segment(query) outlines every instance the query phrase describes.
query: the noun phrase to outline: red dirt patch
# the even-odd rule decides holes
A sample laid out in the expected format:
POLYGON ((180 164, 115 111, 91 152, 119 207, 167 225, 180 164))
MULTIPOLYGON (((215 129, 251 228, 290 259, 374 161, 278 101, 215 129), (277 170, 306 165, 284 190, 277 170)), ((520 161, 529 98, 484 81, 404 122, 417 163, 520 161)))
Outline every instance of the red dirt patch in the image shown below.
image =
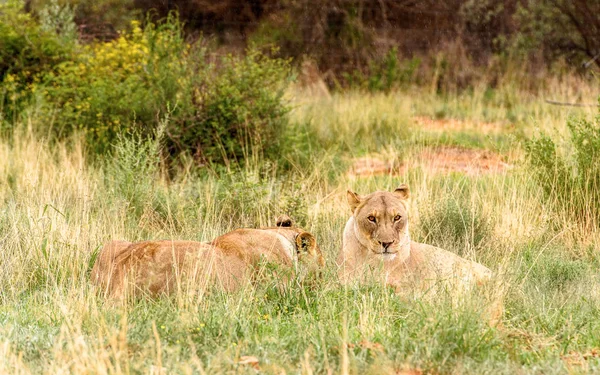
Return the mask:
POLYGON ((513 167, 503 161, 499 155, 487 150, 480 150, 466 149, 455 147, 439 147, 441 148, 429 149, 424 150, 418 157, 423 163, 422 167, 427 170, 436 173, 462 172, 468 175, 477 175, 489 173, 499 173, 513 167))
POLYGON ((587 361, 596 358, 600 358, 600 348, 594 348, 584 353, 575 351, 571 351, 567 354, 561 356, 562 360, 570 367, 578 366, 583 367, 587 367, 587 361))
POLYGON ((428 172, 433 174, 442 173, 459 172, 470 176, 474 176, 492 173, 501 173, 511 168, 511 165, 503 161, 499 155, 487 150, 479 150, 467 149, 456 147, 436 147, 425 149, 409 157, 407 161, 401 164, 394 160, 386 160, 377 156, 368 156, 355 159, 349 172, 350 177, 364 177, 389 174, 396 175, 404 174, 410 168, 419 167, 428 172))
POLYGON ((421 370, 417 369, 402 369, 397 371, 396 370, 396 375, 422 375, 423 373, 421 370))
POLYGON ((395 160, 385 160, 379 157, 373 156, 368 156, 364 157, 355 158, 349 172, 350 175, 359 177, 363 177, 375 175, 397 174, 399 166, 396 166, 395 160))
MULTIPOLYGON (((480 133, 487 134, 491 134, 498 133, 506 129, 507 125, 501 123, 483 122, 469 120, 449 119, 435 119, 424 116, 417 116, 413 118, 417 129, 442 132, 445 131, 453 131, 476 130, 480 133)), ((508 127, 513 127, 510 124, 508 127)))

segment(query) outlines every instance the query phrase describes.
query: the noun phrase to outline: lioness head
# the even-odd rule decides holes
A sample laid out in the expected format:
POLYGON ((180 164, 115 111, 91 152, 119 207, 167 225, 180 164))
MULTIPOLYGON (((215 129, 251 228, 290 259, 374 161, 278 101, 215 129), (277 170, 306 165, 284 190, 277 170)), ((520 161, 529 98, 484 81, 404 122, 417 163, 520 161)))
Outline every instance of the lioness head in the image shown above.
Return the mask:
MULTIPOLYGON (((310 260, 314 260, 318 266, 324 266, 324 261, 321 250, 318 245, 314 236, 311 233, 298 229, 295 231, 300 231, 295 238, 295 244, 296 252, 299 261, 306 262, 310 262, 310 260)), ((287 215, 284 214, 279 216, 276 221, 276 226, 279 228, 294 228, 294 221, 287 215)))
POLYGON ((303 261, 305 262, 311 260, 315 261, 317 265, 322 266, 324 265, 324 261, 321 250, 317 244, 315 237, 311 233, 307 232, 301 232, 296 236, 295 240, 297 256, 299 261, 303 261))
POLYGON ((408 233, 408 221, 407 204, 410 193, 407 184, 402 184, 393 192, 384 192, 380 191, 361 196, 351 191, 347 191, 347 199, 353 213, 355 229, 356 234, 361 244, 374 254, 383 256, 387 259, 393 259, 410 241, 408 233))
POLYGON ((280 215, 276 220, 276 226, 279 227, 291 227, 293 226, 293 222, 291 218, 287 215, 283 214, 285 215, 280 215))

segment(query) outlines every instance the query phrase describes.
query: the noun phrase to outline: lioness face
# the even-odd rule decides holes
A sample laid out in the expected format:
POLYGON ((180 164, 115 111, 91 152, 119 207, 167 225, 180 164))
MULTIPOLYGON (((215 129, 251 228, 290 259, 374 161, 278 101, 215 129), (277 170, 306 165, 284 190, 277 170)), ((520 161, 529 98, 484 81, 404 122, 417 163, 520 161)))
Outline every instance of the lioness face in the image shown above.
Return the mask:
POLYGON ((353 212, 356 230, 361 234, 360 239, 362 244, 375 254, 383 256, 387 259, 393 259, 396 255, 409 240, 408 230, 407 200, 409 196, 409 188, 404 183, 393 192, 376 192, 362 197, 351 191, 347 192, 348 202, 353 212))
POLYGON ((314 236, 308 232, 302 232, 297 235, 295 240, 296 244, 296 250, 299 261, 306 263, 313 266, 321 267, 325 265, 321 250, 317 244, 316 240, 314 236))

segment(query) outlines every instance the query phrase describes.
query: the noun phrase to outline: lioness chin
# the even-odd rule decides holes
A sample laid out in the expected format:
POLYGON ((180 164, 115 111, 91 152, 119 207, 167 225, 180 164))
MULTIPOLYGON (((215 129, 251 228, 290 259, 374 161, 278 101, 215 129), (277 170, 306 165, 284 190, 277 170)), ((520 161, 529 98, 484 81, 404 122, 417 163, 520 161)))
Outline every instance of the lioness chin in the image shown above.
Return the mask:
POLYGON ((259 270, 261 262, 276 264, 286 270, 314 273, 324 265, 324 259, 314 237, 309 233, 292 226, 290 222, 278 222, 278 227, 259 229, 238 229, 218 237, 210 242, 178 241, 165 240, 159 241, 146 241, 134 243, 123 241, 111 241, 103 247, 92 270, 91 278, 105 296, 121 298, 127 295, 147 294, 153 296, 171 293, 181 288, 197 288, 216 287, 226 291, 232 291, 250 282, 259 270))
POLYGON ((463 287, 473 283, 480 283, 489 279, 492 274, 490 270, 481 264, 467 260, 443 249, 411 241, 409 233, 408 208, 409 188, 404 183, 393 192, 378 191, 361 197, 352 191, 347 191, 347 199, 353 214, 347 222, 344 230, 342 248, 337 261, 339 268, 339 277, 342 282, 360 281, 373 276, 381 278, 383 282, 395 288, 397 292, 403 292, 417 288, 424 290, 442 282, 448 285, 463 287))

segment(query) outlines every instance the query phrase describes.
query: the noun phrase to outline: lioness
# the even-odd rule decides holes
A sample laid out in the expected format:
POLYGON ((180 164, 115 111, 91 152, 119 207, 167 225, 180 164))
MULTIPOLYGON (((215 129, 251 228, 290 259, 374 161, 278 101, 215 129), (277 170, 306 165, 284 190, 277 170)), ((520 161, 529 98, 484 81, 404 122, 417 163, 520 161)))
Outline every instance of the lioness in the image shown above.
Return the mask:
POLYGON ((92 270, 91 279, 107 296, 123 297, 128 289, 134 294, 145 293, 150 295, 169 294, 183 285, 198 287, 209 285, 216 285, 227 291, 232 291, 249 282, 259 268, 259 263, 263 261, 280 265, 285 268, 291 269, 300 264, 300 268, 313 272, 324 265, 324 259, 313 235, 299 228, 293 227, 289 218, 279 219, 276 227, 260 229, 238 229, 218 237, 210 242, 179 241, 163 240, 132 243, 124 241, 111 241, 103 247, 92 270))
POLYGON ((407 185, 403 184, 393 192, 378 191, 362 197, 351 191, 347 191, 347 199, 353 214, 344 228, 342 248, 338 260, 340 280, 344 283, 354 280, 363 280, 371 271, 382 276, 385 282, 400 292, 415 286, 424 287, 432 286, 441 280, 458 280, 462 284, 473 281, 479 283, 491 277, 491 271, 481 264, 464 259, 448 251, 433 246, 417 243, 410 240, 407 206, 410 193, 407 185))

